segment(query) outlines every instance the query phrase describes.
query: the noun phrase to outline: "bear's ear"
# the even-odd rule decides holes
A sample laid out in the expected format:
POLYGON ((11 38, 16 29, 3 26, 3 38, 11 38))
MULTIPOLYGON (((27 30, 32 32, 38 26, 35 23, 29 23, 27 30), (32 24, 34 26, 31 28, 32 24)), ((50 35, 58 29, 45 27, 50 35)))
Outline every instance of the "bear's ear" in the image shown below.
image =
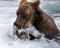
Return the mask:
POLYGON ((27 2, 27 0, 23 0, 19 3, 21 4, 25 2, 27 2))
POLYGON ((40 0, 36 0, 33 4, 36 6, 39 6, 40 2, 40 0))

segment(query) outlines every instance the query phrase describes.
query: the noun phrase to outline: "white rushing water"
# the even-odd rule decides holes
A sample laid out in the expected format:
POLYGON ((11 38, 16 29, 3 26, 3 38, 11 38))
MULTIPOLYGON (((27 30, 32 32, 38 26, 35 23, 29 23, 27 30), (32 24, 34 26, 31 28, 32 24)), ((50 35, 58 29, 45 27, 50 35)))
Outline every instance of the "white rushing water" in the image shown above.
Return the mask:
MULTIPOLYGON (((59 43, 52 41, 54 40, 48 40, 43 37, 39 40, 29 41, 30 40, 24 41, 17 38, 12 35, 13 34, 13 30, 12 32, 13 28, 13 24, 16 18, 16 10, 18 7, 19 2, 18 4, 19 1, 15 0, 16 1, 12 0, 14 1, 8 1, 4 0, 6 1, 0 0, 0 48, 60 48, 60 44, 57 44, 59 43)), ((54 1, 56 0, 46 1, 48 0, 44 1, 46 0, 42 1, 41 6, 41 8, 45 11, 50 15, 53 15, 51 17, 54 19, 57 26, 60 31, 60 5, 58 4, 60 4, 59 0, 54 1)), ((35 31, 35 30, 34 29, 34 31, 35 31)))

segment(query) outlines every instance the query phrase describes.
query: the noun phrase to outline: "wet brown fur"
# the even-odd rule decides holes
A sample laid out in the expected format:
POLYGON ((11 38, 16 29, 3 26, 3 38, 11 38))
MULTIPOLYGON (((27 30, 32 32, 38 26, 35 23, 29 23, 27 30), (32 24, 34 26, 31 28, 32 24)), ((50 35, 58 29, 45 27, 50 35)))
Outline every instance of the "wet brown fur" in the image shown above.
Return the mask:
POLYGON ((29 26, 29 24, 32 24, 37 30, 40 31, 40 33, 42 33, 45 34, 45 37, 51 39, 55 37, 59 33, 59 30, 57 28, 54 21, 49 15, 48 15, 39 7, 40 1, 38 0, 34 2, 27 2, 27 0, 24 1, 25 0, 21 1, 21 3, 20 3, 17 11, 17 19, 16 19, 15 23, 18 23, 20 25, 16 26, 18 28, 20 29, 20 28, 27 28, 29 26), (19 14, 22 14, 21 16, 19 14), (19 18, 20 16, 21 18, 19 18), (27 14, 25 15, 25 14, 27 14), (21 16, 22 16, 22 17, 21 16))

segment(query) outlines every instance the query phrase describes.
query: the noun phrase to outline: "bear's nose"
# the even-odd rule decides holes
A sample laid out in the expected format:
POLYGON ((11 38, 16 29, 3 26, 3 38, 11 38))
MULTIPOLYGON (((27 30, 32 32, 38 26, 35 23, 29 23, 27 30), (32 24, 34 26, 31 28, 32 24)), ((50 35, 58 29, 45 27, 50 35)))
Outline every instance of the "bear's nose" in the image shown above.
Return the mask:
POLYGON ((20 28, 20 25, 19 24, 15 22, 14 24, 15 26, 19 26, 20 28))
POLYGON ((20 26, 19 24, 15 22, 14 24, 19 30, 21 28, 21 24, 20 26))
POLYGON ((19 26, 18 23, 15 22, 14 24, 15 26, 19 26))

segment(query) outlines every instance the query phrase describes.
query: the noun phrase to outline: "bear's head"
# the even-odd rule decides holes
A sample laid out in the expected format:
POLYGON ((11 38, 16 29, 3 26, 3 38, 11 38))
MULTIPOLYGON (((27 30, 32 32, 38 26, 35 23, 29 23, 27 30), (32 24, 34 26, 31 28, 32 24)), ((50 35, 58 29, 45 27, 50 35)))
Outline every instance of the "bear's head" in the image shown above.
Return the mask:
POLYGON ((27 0, 22 0, 19 5, 19 7, 16 14, 17 14, 17 17, 15 22, 14 23, 15 26, 19 29, 23 28, 26 29, 31 23, 32 25, 35 19, 36 17, 37 19, 37 8, 39 8, 40 0, 36 0, 35 2, 27 2, 27 0))

